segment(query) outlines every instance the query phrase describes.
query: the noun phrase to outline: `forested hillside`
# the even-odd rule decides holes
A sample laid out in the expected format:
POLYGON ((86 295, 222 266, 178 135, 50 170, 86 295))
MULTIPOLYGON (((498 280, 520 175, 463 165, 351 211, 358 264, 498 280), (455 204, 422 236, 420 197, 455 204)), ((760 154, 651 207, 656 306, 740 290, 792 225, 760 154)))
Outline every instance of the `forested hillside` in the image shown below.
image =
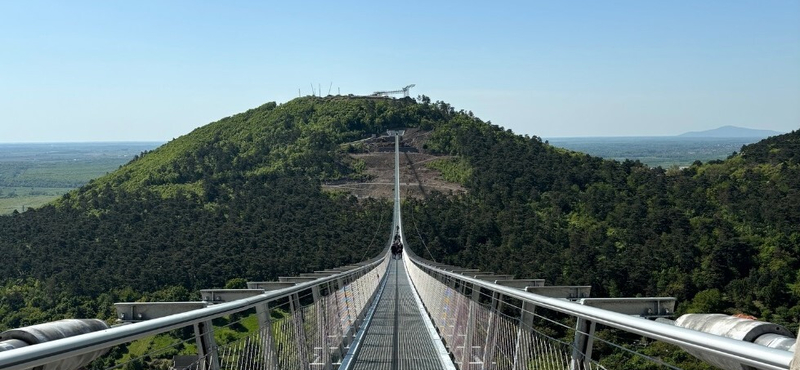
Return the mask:
POLYGON ((434 258, 456 264, 527 277, 546 278, 550 284, 591 284, 597 296, 676 296, 682 311, 745 313, 797 329, 800 312, 800 206, 800 164, 798 160, 800 130, 742 148, 742 154, 706 164, 697 162, 685 170, 649 168, 635 161, 615 162, 561 150, 542 143, 538 138, 519 137, 496 126, 466 121, 437 128, 430 147, 463 157, 471 167, 471 176, 465 183, 467 195, 457 198, 436 196, 424 201, 409 201, 406 205, 406 219, 420 229, 434 258))
POLYGON ((675 295, 682 303, 681 310, 744 312, 796 328, 800 310, 800 206, 797 131, 745 147, 741 154, 716 163, 697 163, 685 170, 652 169, 637 162, 614 162, 552 147, 535 137, 519 136, 445 104, 428 100, 339 97, 325 98, 303 97, 281 105, 270 103, 200 128, 136 159, 117 171, 65 196, 52 206, 0 218, 0 252, 9 263, 0 273, 0 329, 65 317, 110 317, 112 301, 142 299, 187 299, 196 289, 226 286, 236 278, 263 279, 344 264, 377 255, 389 230, 391 205, 385 200, 356 199, 348 194, 321 191, 320 182, 362 176, 347 154, 347 143, 402 126, 433 130, 424 148, 430 152, 458 156, 445 167, 449 178, 460 180, 468 191, 462 195, 433 193, 425 199, 405 201, 404 210, 410 245, 423 257, 524 277, 543 277, 551 284, 592 284, 597 295, 675 295))

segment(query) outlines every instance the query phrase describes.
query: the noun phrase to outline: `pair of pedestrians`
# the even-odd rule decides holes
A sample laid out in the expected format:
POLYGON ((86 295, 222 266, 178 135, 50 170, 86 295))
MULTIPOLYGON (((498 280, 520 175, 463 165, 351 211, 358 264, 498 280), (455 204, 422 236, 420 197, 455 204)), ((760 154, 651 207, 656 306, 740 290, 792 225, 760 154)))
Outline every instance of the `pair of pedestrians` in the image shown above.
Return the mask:
POLYGON ((391 246, 391 251, 393 258, 394 259, 398 259, 402 258, 403 246, 399 232, 399 228, 398 226, 398 231, 395 235, 394 240, 391 246))

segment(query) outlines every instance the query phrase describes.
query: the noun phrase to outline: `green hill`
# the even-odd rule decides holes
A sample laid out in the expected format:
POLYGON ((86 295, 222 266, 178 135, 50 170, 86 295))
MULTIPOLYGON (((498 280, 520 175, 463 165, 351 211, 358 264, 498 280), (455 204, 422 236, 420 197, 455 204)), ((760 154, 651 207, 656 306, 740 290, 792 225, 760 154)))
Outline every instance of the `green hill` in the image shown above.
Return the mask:
POLYGON ((596 296, 674 295, 682 302, 680 310, 744 312, 796 328, 800 310, 800 206, 800 169, 796 131, 743 148, 741 155, 680 170, 652 169, 638 162, 613 162, 553 147, 536 137, 520 136, 443 103, 428 100, 343 97, 305 97, 282 104, 269 103, 200 128, 139 157, 117 171, 96 180, 47 207, 0 218, 0 251, 12 264, 0 273, 0 328, 64 317, 111 317, 110 303, 119 299, 187 299, 197 288, 222 287, 235 278, 263 279, 344 264, 377 255, 389 230, 391 206, 384 200, 357 199, 346 193, 321 191, 322 181, 361 177, 362 166, 354 165, 348 143, 403 126, 431 131, 423 150, 456 157, 436 164, 468 189, 464 195, 433 193, 423 199, 408 199, 403 205, 412 248, 424 257, 516 276, 546 278, 549 284, 592 284, 596 296))
POLYGON ((800 134, 800 130, 795 130, 787 134, 771 137, 750 145, 744 146, 741 151, 742 156, 749 162, 754 164, 763 163, 768 163, 774 165, 779 165, 782 163, 795 163, 800 162, 800 134))

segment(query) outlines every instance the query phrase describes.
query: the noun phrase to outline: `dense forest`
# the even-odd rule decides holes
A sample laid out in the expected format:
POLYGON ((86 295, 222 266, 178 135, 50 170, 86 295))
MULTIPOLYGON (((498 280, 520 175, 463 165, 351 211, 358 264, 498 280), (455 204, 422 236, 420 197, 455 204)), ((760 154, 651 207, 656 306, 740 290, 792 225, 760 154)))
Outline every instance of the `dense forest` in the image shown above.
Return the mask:
POLYGON ((726 160, 694 164, 685 170, 650 168, 634 161, 609 161, 551 147, 537 138, 521 137, 499 127, 464 117, 436 130, 428 147, 459 156, 470 165, 470 176, 464 184, 469 193, 460 197, 434 196, 423 201, 407 201, 405 215, 421 232, 433 257, 458 265, 472 266, 520 277, 540 277, 552 284, 591 284, 597 296, 677 296, 681 312, 715 312, 744 313, 797 329, 800 312, 800 276, 798 259, 800 248, 800 130, 749 145, 726 160))
POLYGON ((403 205, 410 246, 425 258, 525 277, 546 278, 549 284, 591 284, 596 296, 670 295, 679 298, 681 312, 742 312, 798 330, 800 303, 800 130, 746 146, 726 160, 695 164, 685 169, 651 168, 635 161, 610 161, 554 147, 536 137, 521 136, 424 96, 416 100, 354 97, 300 98, 280 105, 272 103, 215 122, 139 156, 125 166, 41 208, 0 218, 0 250, 7 264, 0 272, 0 329, 67 317, 110 317, 113 301, 188 299, 200 288, 221 287, 233 279, 266 279, 350 263, 377 255, 389 231, 391 206, 386 200, 358 199, 346 193, 323 191, 320 185, 325 181, 364 176, 348 155, 349 143, 392 128, 413 127, 432 131, 424 150, 455 156, 450 163, 437 163, 446 177, 460 182, 468 191, 462 195, 433 193, 424 199, 407 199, 403 205))

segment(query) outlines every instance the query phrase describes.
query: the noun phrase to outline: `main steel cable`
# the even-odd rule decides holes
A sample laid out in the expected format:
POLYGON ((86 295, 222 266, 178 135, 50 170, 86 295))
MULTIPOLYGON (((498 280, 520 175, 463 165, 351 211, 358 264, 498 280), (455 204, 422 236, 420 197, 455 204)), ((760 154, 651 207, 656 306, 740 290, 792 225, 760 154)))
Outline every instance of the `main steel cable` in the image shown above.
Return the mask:
POLYGON ((377 227, 374 229, 376 230, 373 236, 373 237, 365 251, 360 260, 364 260, 371 249, 371 248, 381 229, 381 225, 383 224, 384 213, 382 211, 380 214, 380 218, 377 227))
POLYGON ((424 246, 426 250, 429 254, 433 262, 437 262, 435 258, 429 249, 424 241, 424 239, 421 234, 419 230, 415 221, 415 219, 413 211, 413 206, 412 209, 410 213, 412 222, 417 233, 423 246, 424 246))

